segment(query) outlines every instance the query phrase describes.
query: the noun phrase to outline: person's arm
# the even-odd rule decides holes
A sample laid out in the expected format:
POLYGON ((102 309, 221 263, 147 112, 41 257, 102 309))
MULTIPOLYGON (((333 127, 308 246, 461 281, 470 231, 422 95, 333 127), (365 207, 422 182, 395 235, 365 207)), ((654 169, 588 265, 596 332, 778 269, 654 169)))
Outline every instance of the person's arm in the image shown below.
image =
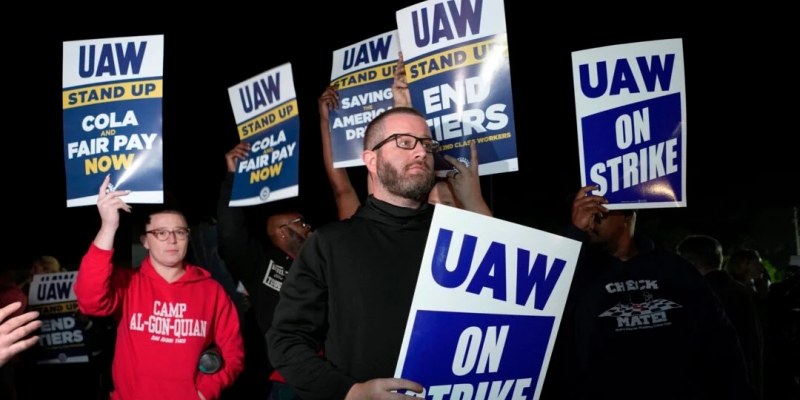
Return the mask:
POLYGON ((216 314, 214 324, 214 341, 220 350, 220 355, 223 361, 222 368, 214 374, 198 374, 196 385, 198 390, 206 400, 218 399, 223 389, 232 385, 244 367, 244 348, 243 341, 240 331, 240 322, 235 308, 232 301, 220 286, 217 292, 217 303, 219 307, 216 314))
POLYGON ((103 317, 113 315, 121 306, 124 296, 124 291, 130 278, 131 270, 115 269, 112 262, 113 250, 113 234, 111 234, 110 243, 106 237, 109 233, 101 231, 98 235, 100 245, 106 248, 99 247, 97 238, 90 246, 89 250, 83 258, 74 285, 74 290, 79 308, 82 313, 91 316, 103 317))
POLYGON ((264 255, 263 250, 255 238, 251 237, 247 229, 246 218, 243 207, 229 207, 233 186, 234 172, 227 172, 221 187, 217 210, 217 232, 220 257, 224 260, 225 265, 235 280, 247 284, 249 276, 256 270, 260 259, 264 255))
POLYGON ((115 271, 112 260, 115 235, 119 225, 119 210, 130 213, 131 209, 121 198, 131 192, 123 191, 105 192, 110 182, 110 175, 107 175, 99 189, 97 205, 102 222, 99 230, 87 253, 83 258, 74 285, 74 290, 80 311, 86 315, 102 317, 114 314, 122 304, 124 292, 128 285, 132 271, 119 269, 115 271))
MULTIPOLYGON (((731 399, 752 400, 757 398, 755 391, 748 378, 748 372, 736 332, 729 320, 722 305, 705 281, 699 280, 693 289, 699 293, 698 304, 701 312, 698 316, 698 339, 699 361, 702 365, 702 370, 709 372, 703 380, 708 393, 712 393, 719 398, 731 399)), ((686 266, 687 270, 693 266, 686 266)))
POLYGON ((306 241, 292 266, 291 271, 281 289, 279 302, 276 308, 271 328, 267 334, 268 352, 271 363, 291 386, 296 388, 300 397, 305 400, 343 400, 356 381, 317 353, 322 348, 327 332, 327 309, 328 289, 326 279, 325 247, 317 232, 306 241))
POLYGON ((323 157, 326 173, 332 188, 340 220, 349 219, 361 205, 356 192, 352 185, 346 170, 347 169, 334 167, 329 115, 329 110, 338 108, 338 94, 334 87, 328 87, 318 100, 323 157))

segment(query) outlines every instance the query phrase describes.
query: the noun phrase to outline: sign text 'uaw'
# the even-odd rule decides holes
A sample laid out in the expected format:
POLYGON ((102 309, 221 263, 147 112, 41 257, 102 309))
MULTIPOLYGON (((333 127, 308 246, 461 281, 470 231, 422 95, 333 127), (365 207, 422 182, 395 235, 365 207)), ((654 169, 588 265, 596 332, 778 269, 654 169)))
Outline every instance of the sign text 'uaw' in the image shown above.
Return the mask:
POLYGON ((63 82, 64 158, 67 182, 67 207, 76 207, 96 204, 99 187, 107 175, 112 175, 109 190, 128 190, 132 192, 124 198, 127 203, 163 203, 162 116, 164 35, 72 41, 63 43, 63 82))
POLYGON ((418 397, 438 399, 538 399, 568 294, 581 246, 579 242, 526 227, 446 206, 436 206, 395 376, 420 383, 424 388, 424 393, 405 393, 418 397))
POLYGON ((239 161, 235 174, 232 194, 229 204, 233 207, 252 206, 293 197, 299 194, 298 174, 299 168, 299 117, 291 63, 286 63, 233 86, 228 89, 230 100, 237 126, 240 140, 247 142, 251 145, 247 159, 239 161))
POLYGON ((363 139, 367 125, 376 117, 393 106, 392 86, 399 52, 399 40, 395 30, 365 40, 350 46, 334 51, 331 78, 331 85, 337 88, 340 100, 339 108, 329 112, 332 151, 335 169, 362 165, 363 139))
MULTIPOLYGON (((470 157, 470 144, 476 143, 478 151, 480 176, 519 170, 518 163, 504 5, 503 0, 429 0, 396 12, 398 31, 413 106, 425 114, 434 139, 441 143, 440 151, 468 164, 470 157)), ((437 155, 435 159, 437 173, 442 176, 454 168, 437 155)))
POLYGON ((608 209, 630 209, 686 207, 686 93, 682 39, 673 39, 620 45, 573 52, 572 57, 582 185, 595 185, 600 188, 593 193, 609 200, 608 209))

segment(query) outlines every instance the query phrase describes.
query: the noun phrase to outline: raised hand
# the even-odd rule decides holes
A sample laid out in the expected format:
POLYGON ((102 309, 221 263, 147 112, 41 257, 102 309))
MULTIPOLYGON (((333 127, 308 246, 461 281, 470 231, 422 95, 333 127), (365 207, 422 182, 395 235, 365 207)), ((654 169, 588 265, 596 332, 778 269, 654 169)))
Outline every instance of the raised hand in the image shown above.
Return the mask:
POLYGON ((594 225, 596 220, 596 216, 609 212, 602 204, 608 204, 607 200, 601 196, 591 195, 587 194, 591 191, 599 189, 599 187, 593 185, 581 188, 574 201, 572 207, 572 223, 578 228, 584 231, 590 231, 594 229, 594 225))
POLYGON ((447 176, 448 180, 452 186, 455 196, 464 206, 468 210, 481 213, 488 210, 483 199, 480 186, 478 153, 476 145, 474 141, 470 145, 470 161, 468 166, 449 155, 444 155, 443 158, 455 167, 456 171, 448 171, 447 176))
POLYGON ((250 144, 247 142, 241 142, 231 150, 225 154, 225 158, 228 172, 235 172, 238 162, 247 158, 250 148, 250 144))
POLYGON ((118 227, 119 223, 119 209, 131 213, 131 206, 127 205, 120 197, 125 196, 131 192, 127 190, 121 191, 106 192, 110 181, 110 175, 104 179, 99 191, 97 206, 104 226, 113 227, 118 227))
POLYGON ((409 88, 406 79, 406 74, 402 52, 398 52, 398 61, 396 67, 393 84, 391 88, 393 96, 393 107, 412 107, 409 88))
POLYGON ((334 110, 339 108, 339 96, 336 88, 332 86, 328 86, 318 100, 320 119, 321 122, 327 122, 329 119, 329 110, 334 110))
POLYGON ((35 320, 39 315, 38 311, 29 312, 3 322, 11 315, 21 307, 21 302, 16 302, 0 309, 0 368, 16 355, 36 344, 39 338, 35 336, 25 339, 29 335, 41 327, 41 321, 35 320))

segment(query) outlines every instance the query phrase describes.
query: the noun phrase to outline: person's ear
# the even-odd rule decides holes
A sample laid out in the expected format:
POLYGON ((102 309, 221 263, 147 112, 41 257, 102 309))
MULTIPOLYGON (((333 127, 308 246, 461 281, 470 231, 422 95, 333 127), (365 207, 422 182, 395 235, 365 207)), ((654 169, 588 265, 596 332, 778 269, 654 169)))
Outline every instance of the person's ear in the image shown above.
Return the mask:
POLYGON ((140 235, 140 241, 142 245, 145 249, 149 250, 149 245, 147 241, 147 236, 145 235, 140 235))
POLYGON ((362 160, 370 173, 376 173, 377 169, 377 155, 375 151, 369 150, 365 150, 362 154, 362 160))

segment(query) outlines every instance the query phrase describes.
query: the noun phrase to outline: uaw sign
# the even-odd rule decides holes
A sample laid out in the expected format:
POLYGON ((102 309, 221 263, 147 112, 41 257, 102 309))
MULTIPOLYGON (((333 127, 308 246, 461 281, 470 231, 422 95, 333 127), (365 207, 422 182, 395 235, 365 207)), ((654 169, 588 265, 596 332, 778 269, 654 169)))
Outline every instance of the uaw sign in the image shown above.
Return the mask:
POLYGON ((574 52, 572 59, 582 185, 595 185, 600 188, 592 194, 603 196, 609 201, 608 209, 633 209, 686 207, 686 93, 682 39, 672 39, 612 46, 574 52))
POLYGON ((424 393, 405 393, 422 398, 475 400, 496 399, 538 399, 565 305, 581 246, 579 242, 526 227, 446 206, 436 206, 395 376, 421 383, 424 393))
POLYGON ((79 363, 85 363, 89 361, 83 328, 77 322, 78 303, 73 288, 78 272, 69 272, 34 275, 29 292, 29 308, 39 312, 42 323, 40 330, 36 333, 39 337, 38 364, 79 363))

